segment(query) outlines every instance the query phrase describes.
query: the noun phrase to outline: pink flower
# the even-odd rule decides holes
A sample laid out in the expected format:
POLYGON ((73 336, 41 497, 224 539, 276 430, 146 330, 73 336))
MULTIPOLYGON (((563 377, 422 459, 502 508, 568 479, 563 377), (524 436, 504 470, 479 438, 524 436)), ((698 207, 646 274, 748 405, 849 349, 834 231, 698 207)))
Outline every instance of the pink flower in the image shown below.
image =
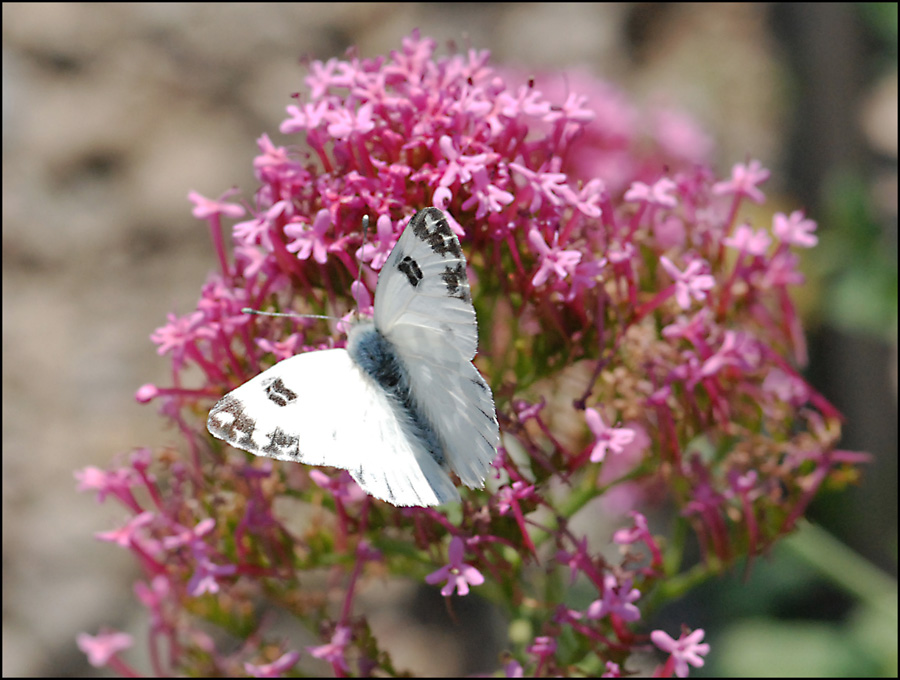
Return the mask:
POLYGON ((367 495, 359 486, 347 471, 342 470, 336 475, 328 475, 320 469, 313 469, 309 471, 310 479, 318 486, 329 491, 337 498, 346 503, 360 502, 364 500, 367 495))
POLYGON ((286 109, 290 117, 281 123, 279 131, 284 134, 293 134, 298 132, 315 130, 328 119, 330 111, 329 102, 325 99, 305 104, 302 108, 290 104, 286 109))
POLYGON ((526 649, 529 653, 536 657, 537 665, 533 676, 538 677, 545 674, 547 666, 552 664, 553 655, 557 652, 557 642, 553 637, 547 636, 539 636, 534 638, 533 643, 526 649))
POLYGON ((770 177, 770 171, 764 168, 759 161, 753 160, 748 165, 738 164, 733 165, 731 180, 716 183, 712 188, 713 194, 724 195, 732 194, 736 196, 744 196, 761 205, 764 201, 766 196, 756 187, 770 177))
POLYGON ((564 173, 544 171, 540 169, 534 170, 518 162, 510 162, 507 166, 526 180, 528 190, 524 193, 533 196, 529 209, 536 212, 545 204, 545 199, 551 206, 561 206, 570 203, 577 203, 577 196, 567 183, 567 177, 564 173))
POLYGON ((635 437, 635 432, 628 428, 611 428, 605 424, 599 412, 592 408, 586 408, 585 413, 585 418, 589 427, 596 438, 596 442, 592 450, 590 458, 591 462, 601 462, 609 449, 615 453, 621 453, 624 449, 635 437))
POLYGON ((651 205, 662 207, 675 207, 677 204, 676 198, 669 193, 675 190, 677 185, 670 178, 662 177, 651 186, 641 182, 634 182, 631 188, 626 192, 624 197, 626 201, 635 202, 645 202, 651 205))
POLYGON ((546 406, 544 398, 534 403, 523 400, 517 400, 513 403, 513 407, 516 413, 517 418, 523 423, 532 419, 538 418, 541 412, 546 406))
POLYGON ((599 677, 608 678, 618 678, 623 677, 623 674, 620 665, 608 660, 605 665, 606 665, 606 671, 599 677))
POLYGON ((238 189, 233 188, 226 191, 217 199, 209 199, 194 191, 190 191, 188 195, 189 199, 195 206, 192 212, 193 216, 199 219, 207 219, 214 215, 223 215, 227 217, 234 218, 243 216, 245 212, 244 208, 239 205, 232 203, 228 203, 225 199, 238 193, 238 189))
POLYGON ((550 277, 554 273, 558 279, 563 279, 573 274, 575 267, 581 260, 582 253, 575 250, 563 250, 555 244, 552 248, 548 246, 540 232, 533 228, 529 233, 528 238, 531 245, 538 254, 540 259, 540 267, 531 280, 535 287, 543 285, 550 277))
POLYGON ((455 592, 462 596, 467 595, 469 591, 469 585, 478 586, 484 582, 484 577, 476 568, 462 562, 465 544, 462 538, 454 536, 450 543, 448 551, 449 557, 449 563, 443 567, 425 577, 426 582, 433 585, 441 581, 447 580, 440 593, 446 598, 455 592))
POLYGON ((149 511, 145 511, 128 519, 119 529, 103 532, 98 532, 94 535, 98 540, 115 543, 121 547, 129 547, 137 540, 136 536, 139 534, 139 530, 149 525, 154 519, 155 515, 149 511))
POLYGON ((590 565, 591 559, 588 551, 587 538, 585 537, 575 542, 574 552, 569 552, 565 550, 559 550, 556 554, 555 559, 562 564, 566 564, 570 569, 570 586, 575 584, 579 573, 584 567, 590 565))
POLYGON ((194 571, 187 585, 187 593, 194 597, 198 597, 206 593, 214 594, 220 592, 222 579, 233 576, 238 568, 233 564, 218 564, 209 558, 208 551, 205 545, 201 546, 194 545, 191 552, 193 557, 194 571))
POLYGON ((688 664, 698 668, 704 667, 704 657, 710 650, 710 645, 701 642, 705 635, 704 629, 698 629, 688 634, 683 633, 679 639, 675 640, 662 630, 655 630, 651 632, 650 637, 654 644, 663 651, 671 654, 671 659, 674 663, 674 670, 676 675, 681 678, 688 677, 688 664))
POLYGON ((804 211, 798 210, 786 216, 782 213, 776 213, 773 218, 773 232, 779 239, 785 243, 807 248, 814 247, 818 242, 818 238, 814 233, 817 227, 816 222, 805 217, 804 211))
POLYGON ((95 636, 84 633, 79 634, 77 638, 78 647, 87 655, 89 663, 96 667, 106 666, 117 653, 132 646, 133 640, 131 635, 119 632, 102 632, 95 636))
POLYGON ((603 579, 604 585, 602 597, 589 604, 586 614, 589 619, 599 619, 611 615, 615 615, 627 622, 640 620, 641 616, 640 611, 633 603, 641 598, 641 592, 637 589, 632 587, 632 579, 625 579, 620 586, 617 579, 613 574, 606 574, 603 579))
POLYGON ((172 550, 193 544, 203 544, 203 537, 209 534, 215 528, 215 520, 211 518, 207 518, 197 523, 193 528, 184 527, 179 525, 174 526, 175 531, 170 535, 164 538, 162 542, 163 549, 172 550))
POLYGON ((305 80, 311 91, 310 96, 314 100, 324 97, 330 88, 350 85, 351 81, 340 74, 346 68, 346 63, 332 57, 327 62, 315 61, 310 65, 310 73, 305 80))
POLYGON ((135 508, 140 507, 134 500, 130 488, 138 481, 132 470, 125 468, 107 471, 93 466, 89 466, 73 473, 78 480, 78 491, 97 491, 97 502, 103 502, 108 494, 111 494, 135 508))
POLYGON ((739 225, 732 236, 723 239, 723 243, 727 246, 732 247, 738 250, 752 255, 761 256, 765 255, 771 242, 771 238, 764 228, 755 232, 749 225, 739 225))
POLYGON ((752 337, 748 333, 726 330, 722 343, 715 353, 704 361, 699 373, 704 377, 713 375, 721 370, 726 366, 735 366, 743 370, 750 370, 754 368, 760 359, 758 346, 752 337))
POLYGON ((713 288, 715 281, 714 277, 703 272, 707 267, 706 262, 698 258, 691 261, 683 273, 665 256, 660 256, 660 262, 669 274, 675 281, 675 293, 677 302, 682 309, 688 309, 691 305, 691 298, 701 301, 705 300, 707 291, 713 288))
POLYGON ((511 485, 502 487, 497 493, 497 507, 498 511, 501 515, 505 515, 510 512, 518 501, 528 498, 534 494, 535 488, 533 485, 528 485, 522 481, 515 481, 511 485))
POLYGON ((352 631, 348 626, 342 625, 337 625, 330 641, 323 645, 307 647, 307 651, 316 658, 322 659, 331 663, 337 673, 338 669, 342 673, 347 673, 349 669, 345 656, 345 651, 352 639, 352 631))
POLYGON ((137 582, 133 588, 136 596, 148 611, 151 618, 151 628, 156 631, 166 626, 163 611, 167 604, 171 595, 171 583, 162 573, 152 578, 149 584, 142 582, 137 582))
POLYGON ((439 165, 443 172, 438 184, 442 187, 447 187, 459 184, 465 184, 471 181, 474 173, 485 168, 490 157, 486 152, 469 156, 464 155, 455 148, 452 139, 447 135, 443 135, 439 141, 439 145, 445 159, 439 165))
POLYGON ((372 118, 373 108, 372 103, 366 103, 354 112, 344 108, 338 109, 333 112, 332 121, 327 128, 328 134, 339 140, 347 139, 355 133, 364 134, 370 132, 376 127, 372 118))
POLYGON ((650 552, 652 557, 652 566, 657 567, 662 566, 663 558, 661 549, 655 538, 649 529, 648 521, 642 513, 633 510, 629 514, 634 518, 634 526, 631 528, 625 528, 617 530, 613 536, 613 541, 621 545, 629 545, 637 542, 641 542, 645 544, 650 552))
POLYGON ((540 658, 545 658, 554 653, 557 647, 556 641, 551 636, 539 636, 534 638, 533 643, 528 647, 528 651, 532 654, 540 658))
POLYGON ((318 211, 311 225, 300 223, 289 223, 284 228, 284 235, 292 239, 286 246, 288 251, 297 253, 297 257, 302 260, 306 260, 312 255, 316 262, 323 265, 327 260, 328 243, 327 234, 332 228, 329 210, 322 209, 318 211))
POLYGON ((780 400, 795 406, 799 406, 806 402, 809 395, 809 391, 804 383, 799 377, 791 375, 778 368, 773 368, 767 374, 762 385, 762 389, 773 394, 780 400))
POLYGON ((200 325, 205 320, 203 312, 195 311, 179 318, 173 314, 167 314, 169 323, 156 329, 150 338, 158 345, 157 353, 161 355, 170 352, 178 353, 182 352, 198 338, 197 332, 200 331, 200 325))

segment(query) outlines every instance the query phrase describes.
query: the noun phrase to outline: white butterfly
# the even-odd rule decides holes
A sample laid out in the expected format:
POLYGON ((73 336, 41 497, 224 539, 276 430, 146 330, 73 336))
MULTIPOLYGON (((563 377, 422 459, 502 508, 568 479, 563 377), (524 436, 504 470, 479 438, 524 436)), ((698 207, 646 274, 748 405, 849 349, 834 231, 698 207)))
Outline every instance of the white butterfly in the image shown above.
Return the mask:
POLYGON ((259 456, 346 469, 366 493, 398 506, 433 506, 460 499, 448 472, 453 471, 468 487, 481 489, 500 438, 491 389, 472 363, 477 343, 477 325, 461 246, 441 210, 431 207, 414 214, 385 263, 377 281, 373 321, 358 323, 350 331, 346 348, 302 353, 280 362, 223 397, 210 412, 207 425, 212 435, 259 456))

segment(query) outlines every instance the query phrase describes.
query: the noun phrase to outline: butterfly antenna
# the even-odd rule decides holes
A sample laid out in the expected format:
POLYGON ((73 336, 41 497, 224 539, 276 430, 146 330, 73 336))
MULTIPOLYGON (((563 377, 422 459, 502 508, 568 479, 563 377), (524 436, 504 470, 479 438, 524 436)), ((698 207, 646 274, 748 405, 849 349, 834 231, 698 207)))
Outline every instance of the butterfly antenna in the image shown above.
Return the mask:
MULTIPOLYGON (((294 319, 323 319, 340 320, 340 318, 335 316, 329 316, 325 314, 299 314, 295 312, 265 312, 260 309, 254 309, 251 307, 242 307, 241 310, 244 314, 254 314, 257 316, 285 316, 294 319)), ((369 215, 363 215, 363 246, 365 246, 369 233, 369 215)), ((359 268, 356 273, 356 282, 359 283, 362 279, 362 260, 360 257, 359 264, 359 268)), ((357 309, 357 316, 360 311, 357 309)), ((360 303, 356 302, 358 307, 360 303)))
POLYGON ((250 308, 242 308, 240 312, 254 315, 267 316, 301 318, 336 319, 337 317, 325 315, 290 313, 281 313, 258 310, 250 308))
MULTIPOLYGON (((334 320, 339 318, 334 316, 313 314, 287 313, 269 312, 246 307, 241 309, 242 313, 254 315, 279 317, 300 318, 312 318, 334 320)), ((369 219, 368 215, 364 215, 362 219, 363 233, 363 246, 366 244, 369 225, 369 219)), ((361 281, 361 275, 363 263, 360 258, 357 279, 357 283, 361 281)))

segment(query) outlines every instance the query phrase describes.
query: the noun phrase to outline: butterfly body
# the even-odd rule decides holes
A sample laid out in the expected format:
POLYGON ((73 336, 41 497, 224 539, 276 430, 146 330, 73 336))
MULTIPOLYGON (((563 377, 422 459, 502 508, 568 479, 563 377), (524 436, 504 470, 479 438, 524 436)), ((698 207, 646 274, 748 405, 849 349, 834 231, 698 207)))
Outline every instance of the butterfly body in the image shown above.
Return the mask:
POLYGON ((208 428, 212 434, 256 455, 346 469, 367 493, 398 506, 433 506, 460 498, 449 474, 454 471, 468 487, 482 487, 500 436, 490 388, 472 363, 477 343, 477 328, 462 251, 442 212, 430 207, 414 215, 384 265, 376 289, 373 321, 356 324, 349 333, 347 348, 303 353, 282 361, 225 396, 210 412, 208 428))

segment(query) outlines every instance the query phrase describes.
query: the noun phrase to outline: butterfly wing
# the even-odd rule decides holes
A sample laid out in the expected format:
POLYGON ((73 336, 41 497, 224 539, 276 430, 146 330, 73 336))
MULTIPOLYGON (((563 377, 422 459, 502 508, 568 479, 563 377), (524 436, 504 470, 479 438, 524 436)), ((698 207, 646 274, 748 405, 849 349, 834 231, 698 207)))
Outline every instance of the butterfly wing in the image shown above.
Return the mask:
POLYGON ((440 437, 446 462, 468 487, 481 487, 499 443, 499 431, 491 390, 471 361, 477 349, 477 325, 466 272, 466 263, 458 240, 441 211, 435 208, 427 208, 416 214, 405 229, 382 269, 377 285, 374 306, 374 322, 377 329, 389 342, 405 367, 412 395, 417 407, 440 437))
POLYGON ((251 453, 276 459, 346 469, 367 493, 398 506, 431 506, 458 499, 458 494, 449 477, 419 439, 409 434, 409 423, 381 387, 353 361, 345 349, 334 349, 299 354, 280 362, 224 396, 210 412, 207 425, 214 436, 251 453))

